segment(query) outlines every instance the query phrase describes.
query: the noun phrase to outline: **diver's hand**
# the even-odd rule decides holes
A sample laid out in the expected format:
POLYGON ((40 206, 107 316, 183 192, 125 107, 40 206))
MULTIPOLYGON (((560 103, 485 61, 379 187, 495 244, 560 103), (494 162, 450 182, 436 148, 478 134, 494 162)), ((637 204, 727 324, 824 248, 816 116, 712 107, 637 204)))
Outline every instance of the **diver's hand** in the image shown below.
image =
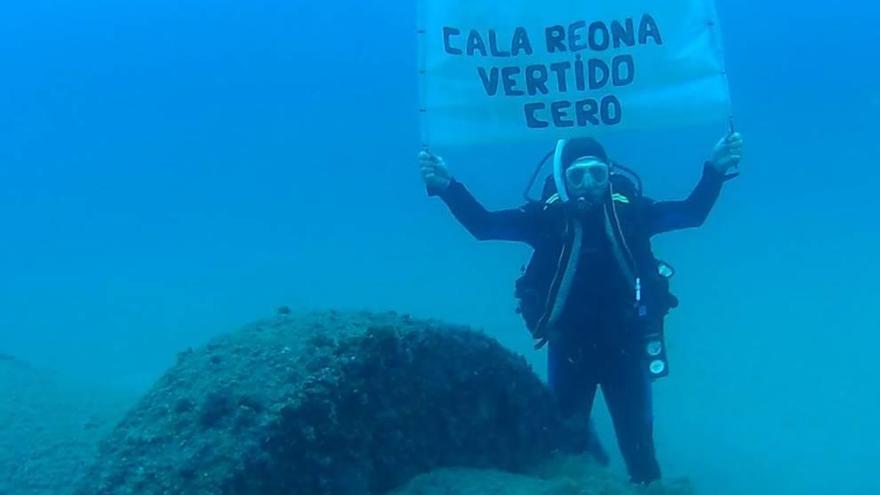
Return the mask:
POLYGON ((444 160, 426 150, 419 152, 419 160, 421 176, 428 189, 438 192, 443 192, 449 187, 452 179, 444 160))
POLYGON ((710 162, 711 166, 719 173, 723 175, 728 173, 732 168, 737 167, 742 158, 743 150, 743 140, 739 133, 735 132, 723 138, 715 145, 710 162))

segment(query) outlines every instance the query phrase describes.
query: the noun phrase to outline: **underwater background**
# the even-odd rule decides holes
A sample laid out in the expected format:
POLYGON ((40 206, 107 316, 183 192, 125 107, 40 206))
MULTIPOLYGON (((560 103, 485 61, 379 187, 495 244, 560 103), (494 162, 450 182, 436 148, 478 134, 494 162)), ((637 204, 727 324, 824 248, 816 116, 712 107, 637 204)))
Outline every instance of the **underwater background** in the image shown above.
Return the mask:
MULTIPOLYGON (((535 351, 514 307, 513 283, 530 252, 524 245, 475 242, 438 201, 427 198, 417 170, 418 131, 414 2, 223 1, 63 1, 5 2, 0 20, 0 333, 0 352, 80 380, 138 393, 144 390, 172 363, 177 352, 287 305, 295 309, 346 308, 388 309, 480 327, 528 359, 543 377, 545 354, 535 351)), ((702 494, 880 493, 876 469, 880 428, 875 419, 880 403, 880 320, 877 316, 880 236, 876 187, 880 174, 880 65, 874 52, 880 8, 876 3, 718 1, 737 125, 747 144, 741 177, 728 184, 704 228, 657 237, 655 251, 678 269, 672 288, 683 304, 667 320, 672 375, 655 385, 656 438, 664 475, 691 478, 702 494)), ((687 195, 725 124, 604 138, 611 155, 639 171, 649 196, 662 199, 687 195)), ((531 170, 553 143, 432 150, 444 156, 455 175, 490 208, 517 206, 531 170)), ((603 439, 611 447, 614 439, 602 403, 594 409, 603 439)))

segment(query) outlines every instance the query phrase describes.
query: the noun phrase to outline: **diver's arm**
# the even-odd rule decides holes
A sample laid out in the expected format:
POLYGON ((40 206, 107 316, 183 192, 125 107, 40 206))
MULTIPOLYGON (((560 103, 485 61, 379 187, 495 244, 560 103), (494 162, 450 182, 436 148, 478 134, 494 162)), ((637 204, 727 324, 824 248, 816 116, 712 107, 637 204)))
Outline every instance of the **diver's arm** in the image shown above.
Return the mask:
POLYGON ((686 200, 678 201, 649 202, 646 206, 646 216, 647 228, 650 235, 671 231, 701 226, 706 220, 720 193, 725 176, 714 167, 707 163, 704 167, 702 178, 686 200))
POLYGON ((535 238, 535 230, 536 219, 534 213, 526 208, 489 211, 479 203, 463 184, 452 179, 447 187, 441 190, 433 190, 429 186, 428 191, 429 195, 441 197, 457 220, 478 240, 498 240, 530 242, 535 238))
POLYGON ((420 171, 429 195, 441 197, 461 224, 475 237, 480 240, 502 240, 532 242, 536 237, 537 219, 535 210, 527 208, 489 212, 478 202, 462 184, 454 180, 443 159, 427 150, 422 150, 419 154, 420 171))

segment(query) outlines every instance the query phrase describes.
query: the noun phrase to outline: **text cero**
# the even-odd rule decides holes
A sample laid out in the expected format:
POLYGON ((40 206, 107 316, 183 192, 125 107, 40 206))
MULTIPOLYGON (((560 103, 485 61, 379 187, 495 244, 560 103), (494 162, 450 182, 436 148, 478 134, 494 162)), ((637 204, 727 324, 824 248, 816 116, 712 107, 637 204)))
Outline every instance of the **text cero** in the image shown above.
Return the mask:
POLYGON ((620 123, 623 115, 622 105, 619 99, 613 95, 607 95, 601 98, 586 98, 575 101, 565 100, 554 101, 549 103, 539 102, 526 103, 523 107, 527 127, 537 129, 550 127, 561 128, 597 126, 612 126, 620 123))

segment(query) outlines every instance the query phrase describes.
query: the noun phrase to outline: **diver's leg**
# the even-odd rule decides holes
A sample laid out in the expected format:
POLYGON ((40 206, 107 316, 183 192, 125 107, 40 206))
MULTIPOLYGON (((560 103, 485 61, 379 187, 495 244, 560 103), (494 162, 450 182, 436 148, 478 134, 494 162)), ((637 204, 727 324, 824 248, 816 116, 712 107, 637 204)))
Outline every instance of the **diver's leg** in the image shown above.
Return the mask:
POLYGON ((621 353, 616 356, 614 363, 609 363, 608 374, 602 381, 602 388, 613 422, 619 446, 632 482, 644 484, 660 479, 661 475, 656 456, 653 437, 653 425, 652 396, 650 379, 640 360, 631 353, 621 353))
POLYGON ((590 419, 590 413, 598 385, 598 381, 589 364, 585 362, 583 354, 577 347, 564 343, 550 343, 548 354, 548 379, 550 387, 556 399, 558 408, 569 429, 575 432, 583 432, 584 436, 574 442, 573 450, 589 452, 600 464, 607 465, 610 459, 600 442, 590 419))

